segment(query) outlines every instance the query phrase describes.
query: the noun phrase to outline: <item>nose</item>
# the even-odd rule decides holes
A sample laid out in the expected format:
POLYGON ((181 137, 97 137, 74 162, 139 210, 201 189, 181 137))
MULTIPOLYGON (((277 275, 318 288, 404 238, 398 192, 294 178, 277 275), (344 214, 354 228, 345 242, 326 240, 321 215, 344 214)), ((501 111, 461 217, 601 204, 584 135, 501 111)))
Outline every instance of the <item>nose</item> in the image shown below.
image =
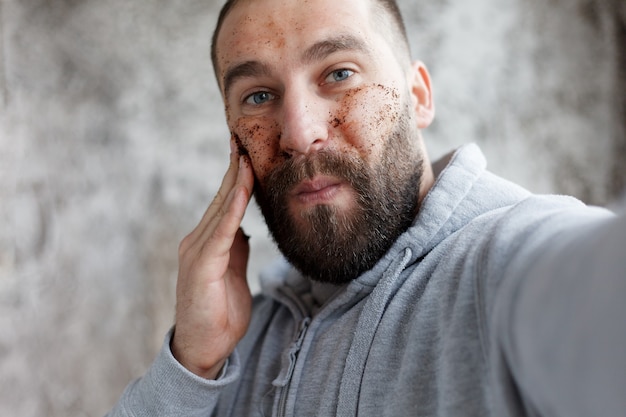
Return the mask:
POLYGON ((283 123, 280 142, 281 150, 292 156, 300 154, 305 155, 311 152, 318 151, 324 148, 327 144, 329 136, 329 124, 327 120, 329 113, 322 98, 311 92, 301 89, 299 91, 293 90, 283 95, 283 123))

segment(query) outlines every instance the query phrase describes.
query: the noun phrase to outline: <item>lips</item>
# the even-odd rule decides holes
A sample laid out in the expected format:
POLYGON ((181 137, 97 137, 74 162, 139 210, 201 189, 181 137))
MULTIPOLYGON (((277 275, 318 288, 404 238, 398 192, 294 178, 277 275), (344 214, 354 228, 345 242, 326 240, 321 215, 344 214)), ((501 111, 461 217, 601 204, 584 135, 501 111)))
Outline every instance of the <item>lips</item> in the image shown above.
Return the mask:
POLYGON ((291 194, 298 202, 306 204, 319 204, 328 203, 332 201, 342 187, 342 181, 338 179, 330 177, 316 177, 311 180, 306 180, 297 185, 293 190, 291 194))

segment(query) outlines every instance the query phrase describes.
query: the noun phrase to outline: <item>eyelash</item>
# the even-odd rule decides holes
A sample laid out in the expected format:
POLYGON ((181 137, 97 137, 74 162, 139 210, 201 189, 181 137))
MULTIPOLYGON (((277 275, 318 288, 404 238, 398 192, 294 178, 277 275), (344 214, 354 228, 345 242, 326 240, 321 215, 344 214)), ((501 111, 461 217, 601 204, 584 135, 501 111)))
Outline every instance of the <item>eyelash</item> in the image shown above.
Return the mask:
POLYGON ((332 71, 328 74, 324 80, 324 82, 340 82, 344 81, 349 78, 355 74, 355 71, 352 70, 347 68, 341 68, 332 71), (340 80, 335 80, 329 81, 329 77, 330 77, 341 72, 345 72, 349 74, 345 78, 340 80))
POLYGON ((246 104, 257 106, 261 105, 270 100, 274 99, 276 96, 273 94, 267 91, 257 91, 245 97, 243 101, 245 105, 246 104), (254 99, 255 96, 259 96, 260 95, 264 95, 268 96, 268 100, 261 102, 263 103, 257 103, 249 102, 249 101, 254 99))

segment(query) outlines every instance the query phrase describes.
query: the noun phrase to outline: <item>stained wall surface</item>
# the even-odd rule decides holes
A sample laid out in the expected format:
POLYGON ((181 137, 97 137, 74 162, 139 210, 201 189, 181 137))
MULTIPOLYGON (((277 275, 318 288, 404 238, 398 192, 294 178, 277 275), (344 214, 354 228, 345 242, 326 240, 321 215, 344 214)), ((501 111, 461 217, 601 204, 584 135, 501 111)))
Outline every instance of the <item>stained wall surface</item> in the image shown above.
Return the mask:
MULTIPOLYGON (((226 166, 229 137, 209 58, 210 39, 219 1, 111 0, 0 0, 0 416, 101 416, 112 406, 127 383, 147 369, 173 320, 178 241, 193 228, 216 191, 226 166)), ((606 205, 617 198, 626 183, 625 92, 626 43, 625 2, 600 0, 452 0, 433 2, 406 0, 402 1, 415 56, 428 64, 434 79, 437 120, 424 134, 433 158, 467 142, 477 142, 487 155, 492 170, 535 191, 573 194, 590 203, 606 205)), ((251 285, 255 290, 257 269, 276 252, 258 213, 253 206, 243 224, 252 238, 251 285)))

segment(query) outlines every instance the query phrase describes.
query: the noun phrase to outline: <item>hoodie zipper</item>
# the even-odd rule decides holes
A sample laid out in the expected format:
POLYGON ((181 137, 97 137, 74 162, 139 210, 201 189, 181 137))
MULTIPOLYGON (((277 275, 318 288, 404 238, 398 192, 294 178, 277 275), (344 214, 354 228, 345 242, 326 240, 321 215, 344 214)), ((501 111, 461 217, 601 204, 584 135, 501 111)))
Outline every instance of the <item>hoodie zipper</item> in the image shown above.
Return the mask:
POLYGON ((284 386, 282 387, 278 405, 277 416, 284 416, 286 411, 286 406, 288 393, 290 386, 297 359, 311 320, 310 318, 306 317, 300 323, 296 339, 290 348, 290 357, 289 368, 285 377, 286 382, 284 386))

